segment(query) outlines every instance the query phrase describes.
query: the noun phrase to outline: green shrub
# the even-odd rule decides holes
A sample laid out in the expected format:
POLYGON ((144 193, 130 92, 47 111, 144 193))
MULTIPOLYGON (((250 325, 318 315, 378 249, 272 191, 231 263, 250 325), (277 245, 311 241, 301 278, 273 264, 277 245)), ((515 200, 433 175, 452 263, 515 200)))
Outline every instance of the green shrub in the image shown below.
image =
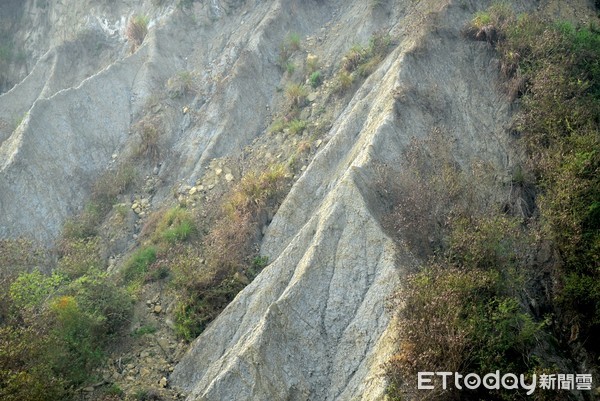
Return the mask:
POLYGON ((153 240, 155 243, 159 244, 163 241, 169 244, 174 244, 178 242, 182 242, 187 240, 197 232, 196 226, 192 216, 189 211, 181 207, 176 207, 166 211, 164 215, 157 225, 153 240))
POLYGON ((65 281, 64 277, 56 273, 49 276, 43 274, 37 269, 30 273, 21 273, 10 286, 10 296, 15 307, 19 309, 41 309, 42 305, 50 299, 53 295, 57 293, 60 287, 65 281))
POLYGON ((68 399, 69 393, 67 384, 52 368, 49 360, 45 357, 45 353, 52 344, 48 342, 48 336, 43 336, 32 327, 0 326, 0 399, 7 401, 40 401, 68 399))
MULTIPOLYGON (((593 283, 599 281, 600 227, 596 203, 600 196, 600 179, 597 173, 600 163, 599 147, 600 142, 598 117, 600 109, 600 32, 586 27, 576 28, 568 23, 550 23, 535 16, 522 16, 518 18, 513 15, 503 17, 506 22, 502 27, 504 40, 497 45, 502 58, 503 69, 510 80, 519 79, 523 84, 520 92, 522 108, 517 118, 516 129, 523 134, 523 144, 530 158, 528 165, 542 194, 537 201, 545 234, 554 242, 563 262, 561 268, 555 271, 554 279, 558 284, 556 301, 562 316, 562 325, 571 326, 575 321, 582 337, 600 333, 600 313, 594 306, 599 291, 593 283)), ((588 344, 588 349, 599 352, 600 348, 588 344)))
POLYGON ((153 246, 149 246, 140 249, 130 256, 127 262, 125 263, 121 274, 124 281, 127 282, 137 281, 143 278, 144 274, 148 271, 149 266, 156 261, 157 255, 156 250, 153 246))
POLYGON ((278 133, 283 132, 283 131, 286 127, 286 122, 282 119, 277 119, 275 120, 274 120, 269 129, 270 134, 271 133, 278 133))
MULTIPOLYGON (((544 324, 534 322, 529 314, 524 311, 517 299, 504 293, 504 279, 496 271, 475 269, 471 270, 434 263, 421 272, 406 278, 403 288, 394 298, 395 311, 399 314, 395 328, 399 337, 398 351, 388 363, 388 372, 391 382, 388 392, 391 397, 416 396, 417 382, 417 372, 429 371, 472 372, 528 372, 534 363, 531 355, 544 324)), ((427 394, 435 399, 446 400, 457 399, 472 399, 515 400, 520 398, 514 392, 502 391, 494 394, 481 390, 466 395, 451 387, 448 391, 434 390, 427 394)))
POLYGON ((296 67, 294 63, 290 61, 287 61, 285 65, 285 69, 288 75, 290 75, 290 76, 294 74, 296 67))
POLYGON ((289 133, 293 135, 297 135, 302 134, 302 133, 305 129, 307 126, 307 121, 303 120, 295 119, 288 124, 289 133))
POLYGON ((112 336, 120 332, 129 318, 132 310, 132 300, 122 287, 117 285, 112 277, 105 272, 93 269, 90 269, 86 274, 69 283, 67 287, 63 290, 64 294, 73 296, 76 300, 80 308, 86 313, 96 318, 98 325, 94 329, 94 334, 98 336, 98 340, 102 345, 112 336))
POLYGON ((209 323, 217 317, 220 313, 233 299, 237 293, 244 288, 244 284, 240 283, 229 276, 212 283, 212 285, 201 288, 196 292, 189 294, 187 299, 181 299, 176 308, 175 313, 175 330, 179 336, 189 341, 198 336, 206 327, 209 323))
POLYGON ((152 334, 156 332, 157 328, 151 325, 144 325, 146 326, 142 326, 135 330, 132 334, 135 337, 142 337, 148 334, 152 334))
POLYGON ((316 88, 320 86, 322 83, 322 76, 320 71, 316 71, 312 73, 309 78, 310 84, 312 88, 316 88))
POLYGON ((204 255, 201 255, 199 250, 189 247, 184 248, 170 264, 174 274, 173 285, 180 290, 175 313, 176 332, 183 338, 191 340, 203 331, 207 324, 213 320, 260 270, 267 260, 257 256, 256 244, 262 227, 270 211, 278 205, 286 187, 288 173, 284 165, 273 165, 264 171, 246 173, 226 196, 222 212, 203 241, 204 255))

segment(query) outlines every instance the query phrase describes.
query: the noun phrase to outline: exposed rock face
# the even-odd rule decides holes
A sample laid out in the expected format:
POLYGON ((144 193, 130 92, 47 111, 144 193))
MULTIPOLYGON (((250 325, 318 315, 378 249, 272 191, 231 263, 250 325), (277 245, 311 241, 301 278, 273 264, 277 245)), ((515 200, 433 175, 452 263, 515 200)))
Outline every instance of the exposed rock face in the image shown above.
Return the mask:
MULTIPOLYGON (((112 164, 114 155, 131 153, 138 139, 129 131, 144 113, 153 93, 164 89, 168 79, 181 71, 198 71, 195 98, 165 101, 152 109, 161 115, 166 126, 155 173, 163 182, 152 202, 156 204, 169 195, 176 181, 194 185, 212 158, 234 154, 264 131, 270 120, 270 112, 282 97, 276 93, 282 77, 276 65, 280 44, 289 31, 316 37, 315 48, 306 50, 323 62, 324 73, 332 74, 350 44, 365 43, 372 33, 385 27, 398 42, 397 47, 359 88, 348 105, 340 110, 314 161, 303 172, 266 231, 261 251, 273 261, 226 309, 193 344, 164 386, 178 386, 190 394, 187 400, 376 400, 384 397, 383 363, 391 351, 385 302, 397 283, 398 271, 416 263, 408 250, 396 248, 379 223, 386 206, 375 184, 375 165, 397 166, 411 137, 424 138, 434 129, 440 129, 457 143, 456 161, 465 167, 478 160, 492 165, 500 182, 512 163, 504 130, 509 118, 508 102, 497 88, 497 67, 488 44, 465 41, 458 32, 474 12, 492 1, 408 0, 388 2, 373 10, 368 0, 197 1, 187 14, 170 5, 155 8, 150 1, 94 2, 75 0, 44 2, 50 11, 41 10, 35 0, 21 2, 30 28, 30 36, 17 38, 27 46, 32 71, 11 90, 0 96, 0 237, 32 236, 47 243, 55 239, 65 219, 80 210, 95 178, 112 164), (127 19, 134 14, 151 14, 150 33, 140 48, 132 55, 123 35, 127 19)), ((239 177, 224 171, 225 181, 235 181, 239 177)))
MULTIPOLYGON (((383 207, 375 186, 374 164, 397 165, 411 137, 423 138, 435 128, 440 128, 458 143, 457 161, 466 166, 477 159, 489 163, 502 173, 508 169, 508 140, 502 128, 509 118, 508 103, 496 88, 497 68, 490 52, 484 44, 465 41, 458 32, 471 13, 457 6, 432 1, 409 7, 395 28, 402 39, 398 47, 362 86, 334 124, 327 145, 297 182, 276 215, 266 234, 262 249, 274 262, 254 280, 199 338, 176 368, 172 377, 174 384, 192 392, 188 400, 254 399, 327 400, 382 399, 384 395, 383 361, 390 350, 386 334, 388 320, 385 310, 385 300, 397 283, 397 269, 414 265, 413 257, 404 249, 397 250, 398 265, 394 259, 394 246, 379 224, 378 216, 383 207)), ((336 17, 341 21, 351 17, 342 13, 336 17)))

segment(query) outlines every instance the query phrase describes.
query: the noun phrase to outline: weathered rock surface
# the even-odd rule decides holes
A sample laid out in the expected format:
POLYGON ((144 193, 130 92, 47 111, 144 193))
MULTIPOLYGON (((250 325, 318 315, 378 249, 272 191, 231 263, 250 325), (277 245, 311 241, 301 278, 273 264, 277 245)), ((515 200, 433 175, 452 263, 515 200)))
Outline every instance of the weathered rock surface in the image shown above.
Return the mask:
MULTIPOLYGON (((484 44, 467 42, 458 33, 471 12, 449 2, 422 2, 403 9, 402 17, 392 29, 402 38, 397 48, 365 82, 334 124, 327 144, 298 180, 268 228, 261 250, 274 261, 229 306, 193 344, 191 350, 179 363, 172 376, 173 384, 191 393, 187 400, 253 399, 328 400, 383 399, 385 387, 382 364, 391 349, 386 334, 388 318, 385 312, 385 300, 397 283, 397 269, 414 265, 414 258, 405 250, 396 248, 380 227, 379 218, 384 207, 375 185, 375 164, 397 165, 404 149, 412 137, 424 138, 436 127, 457 142, 456 160, 466 167, 476 160, 490 163, 501 173, 509 168, 508 139, 502 129, 509 119, 508 103, 496 87, 497 67, 490 51, 484 44)), ((337 14, 337 21, 351 20, 358 2, 337 14)))
MULTIPOLYGON (((81 209, 94 180, 122 156, 133 152, 140 139, 130 134, 132 125, 150 110, 165 120, 156 166, 150 170, 160 184, 152 198, 153 207, 171 195, 176 183, 185 190, 178 195, 195 196, 214 189, 216 180, 235 183, 240 173, 224 170, 205 182, 205 170, 213 158, 235 154, 260 134, 271 121, 270 110, 282 102, 281 73, 276 63, 281 42, 290 31, 310 38, 308 52, 322 62, 324 75, 334 72, 343 54, 354 43, 365 43, 373 32, 386 28, 398 42, 396 48, 360 86, 348 105, 340 103, 332 129, 317 143, 318 155, 307 166, 266 230, 261 252, 273 262, 242 292, 193 344, 171 375, 153 378, 161 387, 180 387, 192 400, 376 400, 384 397, 383 363, 391 351, 385 301, 397 283, 398 271, 416 262, 406 249, 397 249, 379 224, 386 205, 376 184, 376 164, 396 168, 411 137, 423 138, 436 128, 456 142, 456 161, 467 168, 476 160, 492 165, 502 183, 512 164, 505 128, 510 116, 507 101, 497 87, 497 66, 488 44, 470 42, 461 37, 460 29, 473 13, 492 1, 412 0, 385 2, 374 10, 367 0, 196 1, 186 13, 171 5, 154 7, 151 1, 91 2, 73 0, 44 2, 50 10, 41 9, 34 0, 8 2, 14 7, 22 3, 22 17, 29 36, 17 38, 28 49, 25 78, 0 97, 0 238, 27 235, 49 243, 55 239, 65 219, 81 209), (152 100, 152 95, 164 90, 169 78, 182 71, 195 72, 195 94, 189 98, 152 100), (141 47, 131 55, 123 34, 127 20, 132 14, 150 14, 150 32, 141 47)), ((161 319, 169 309, 152 303, 151 315, 161 319)), ((141 202, 134 209, 139 217, 146 207, 141 202)), ((159 374, 145 369, 140 375, 159 374)))

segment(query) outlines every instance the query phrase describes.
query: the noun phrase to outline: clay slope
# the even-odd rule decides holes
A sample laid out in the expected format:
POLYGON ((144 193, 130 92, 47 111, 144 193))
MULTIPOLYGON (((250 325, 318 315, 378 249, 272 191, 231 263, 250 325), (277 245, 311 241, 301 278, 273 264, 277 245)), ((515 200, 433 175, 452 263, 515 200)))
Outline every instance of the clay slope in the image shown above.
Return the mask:
MULTIPOLYGON (((173 374, 174 384, 190 392, 188 400, 370 400, 383 399, 385 387, 382 365, 391 350, 386 330, 389 321, 385 311, 386 298, 397 284, 398 270, 414 265, 414 257, 406 249, 397 249, 381 227, 379 220, 385 208, 381 188, 376 187, 376 166, 398 167, 404 150, 413 137, 424 138, 434 129, 440 129, 456 142, 456 160, 466 168, 476 160, 495 166, 500 182, 509 166, 508 140, 503 128, 509 120, 508 103, 497 87, 497 67, 487 44, 469 42, 460 35, 460 31, 475 9, 446 1, 406 1, 391 31, 401 39, 397 47, 362 85, 334 123, 327 144, 296 183, 267 230, 261 251, 274 261, 244 290, 194 343, 173 374)), ((341 22, 352 19, 352 6, 333 17, 341 22)), ((486 7, 483 1, 470 6, 486 7)))

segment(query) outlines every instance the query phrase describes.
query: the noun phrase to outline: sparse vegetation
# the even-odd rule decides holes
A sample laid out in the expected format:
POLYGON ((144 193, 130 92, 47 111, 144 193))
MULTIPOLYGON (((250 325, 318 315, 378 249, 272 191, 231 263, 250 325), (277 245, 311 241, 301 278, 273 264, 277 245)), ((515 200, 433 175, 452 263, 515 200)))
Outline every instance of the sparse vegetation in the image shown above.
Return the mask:
POLYGON ((144 278, 145 273, 147 273, 150 265, 156 261, 157 255, 156 247, 149 246, 144 248, 141 248, 132 255, 130 257, 123 267, 121 274, 125 282, 137 281, 144 278))
POLYGON ((136 176, 136 172, 132 166, 127 163, 123 163, 101 175, 92 188, 92 194, 91 198, 80 215, 70 219, 64 224, 62 236, 64 240, 81 239, 85 239, 95 236, 100 223, 112 209, 113 205, 118 201, 118 197, 130 188, 135 180, 136 176))
POLYGON ((127 38, 132 45, 132 51, 135 51, 143 42, 148 32, 148 28, 149 18, 144 15, 135 15, 130 18, 127 26, 125 34, 127 38))
POLYGON ((287 86, 285 93, 289 103, 290 108, 294 108, 303 107, 305 103, 308 92, 304 85, 300 84, 291 84, 287 86))
POLYGON ((307 126, 307 122, 304 120, 295 119, 290 122, 288 127, 289 131, 289 133, 293 135, 297 135, 302 134, 303 130, 304 131, 307 126))
POLYGON ((381 62, 388 53, 392 44, 391 37, 383 32, 376 32, 371 36, 368 46, 354 45, 350 48, 343 58, 340 69, 335 78, 334 87, 334 92, 343 94, 352 86, 355 81, 356 77, 365 78, 371 74, 381 62))
POLYGON ((294 52, 300 50, 301 39, 299 34, 293 32, 289 34, 288 35, 286 39, 286 46, 294 52))
POLYGON ((312 73, 309 78, 311 87, 314 88, 316 88, 320 86, 322 82, 322 75, 320 71, 316 71, 312 73))
POLYGON ((187 96, 196 92, 195 88, 194 77, 191 71, 182 71, 167 80, 167 92, 170 98, 175 99, 187 96))
POLYGON ((309 74, 311 74, 315 72, 319 69, 319 65, 320 65, 319 59, 316 55, 310 54, 308 54, 306 58, 306 67, 309 74))
POLYGON ((279 53, 277 65, 285 71, 289 72, 288 68, 290 64, 290 58, 294 53, 300 49, 300 36, 295 33, 290 33, 286 38, 281 44, 279 48, 279 53))
POLYGON ((277 207, 285 186, 287 173, 283 166, 276 165, 261 173, 251 172, 246 174, 228 195, 220 216, 212 226, 203 243, 205 253, 204 257, 195 249, 188 248, 173 262, 174 282, 182 289, 176 311, 176 329, 179 335, 188 340, 195 338, 221 311, 263 266, 265 259, 257 259, 255 244, 260 237, 262 228, 268 216, 268 211, 277 207))
POLYGON ((146 156, 153 161, 159 160, 160 150, 159 142, 164 129, 162 121, 159 117, 148 115, 143 118, 133 126, 134 131, 140 138, 140 144, 137 152, 139 156, 146 156))

